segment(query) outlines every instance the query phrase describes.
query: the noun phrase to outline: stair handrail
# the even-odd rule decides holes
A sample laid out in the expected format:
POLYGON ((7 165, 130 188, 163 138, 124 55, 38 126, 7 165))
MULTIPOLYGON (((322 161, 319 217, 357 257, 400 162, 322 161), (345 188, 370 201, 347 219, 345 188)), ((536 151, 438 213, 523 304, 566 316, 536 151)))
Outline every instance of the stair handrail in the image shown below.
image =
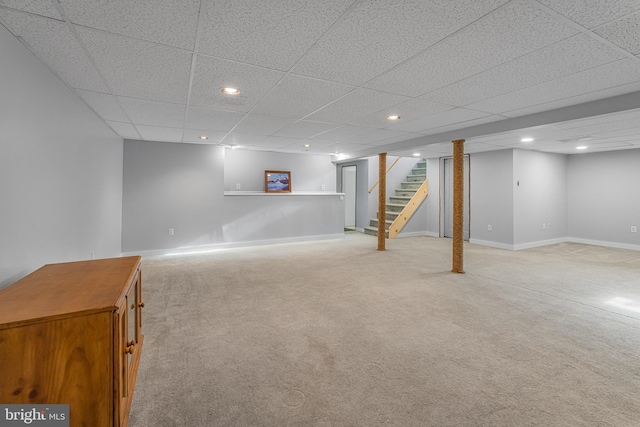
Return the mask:
MULTIPOLYGON (((396 164, 400 159, 402 157, 397 157, 395 161, 392 164, 387 170, 386 173, 388 174, 389 172, 396 164)), ((372 192, 379 183, 380 179, 378 179, 368 191, 370 193, 372 192)))
POLYGON ((425 180, 403 209, 389 227, 388 232, 388 238, 392 239, 396 237, 406 224, 424 200, 428 194, 428 180, 425 180))

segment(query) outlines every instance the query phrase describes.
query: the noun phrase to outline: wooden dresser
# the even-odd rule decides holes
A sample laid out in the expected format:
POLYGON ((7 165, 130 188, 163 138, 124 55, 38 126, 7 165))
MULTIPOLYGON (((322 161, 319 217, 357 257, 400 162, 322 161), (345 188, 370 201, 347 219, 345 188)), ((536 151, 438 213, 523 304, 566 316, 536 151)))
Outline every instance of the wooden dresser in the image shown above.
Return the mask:
POLYGON ((140 256, 127 257, 46 265, 0 292, 0 401, 4 404, 70 404, 70 426, 111 427, 126 427, 143 342, 140 256))

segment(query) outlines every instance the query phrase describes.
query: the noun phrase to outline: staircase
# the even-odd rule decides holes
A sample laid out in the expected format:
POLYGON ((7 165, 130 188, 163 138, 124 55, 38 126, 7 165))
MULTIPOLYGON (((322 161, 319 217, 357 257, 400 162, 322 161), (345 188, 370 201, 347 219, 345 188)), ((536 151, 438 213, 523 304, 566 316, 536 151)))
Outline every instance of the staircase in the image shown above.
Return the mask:
MULTIPOLYGON (((409 203, 426 181, 426 160, 422 159, 416 165, 399 188, 395 190, 395 196, 390 196, 389 201, 386 205, 385 218, 385 223, 386 237, 389 238, 389 229, 399 216, 405 216, 405 224, 408 219, 406 216, 410 217, 417 208, 417 205, 410 209, 409 203), (408 214, 402 211, 411 211, 408 214)), ((378 228, 378 218, 370 219, 370 226, 363 228, 366 234, 377 236, 378 228)), ((398 233, 393 234, 392 239, 398 233)), ((404 224, 399 226, 400 230, 404 224)))

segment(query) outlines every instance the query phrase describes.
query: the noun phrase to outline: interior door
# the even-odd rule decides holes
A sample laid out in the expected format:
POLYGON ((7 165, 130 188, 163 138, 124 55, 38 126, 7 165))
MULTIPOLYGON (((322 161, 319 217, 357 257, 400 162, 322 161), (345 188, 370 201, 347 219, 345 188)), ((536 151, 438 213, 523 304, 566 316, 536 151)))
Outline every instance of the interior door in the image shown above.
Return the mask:
POLYGON ((345 230, 355 230, 356 224, 356 175, 357 167, 353 165, 351 166, 346 166, 342 168, 342 187, 341 191, 345 194, 345 224, 344 226, 345 230))
MULTIPOLYGON (((443 159, 443 168, 441 193, 443 196, 441 202, 441 214, 443 219, 441 229, 441 235, 444 237, 453 238, 453 158, 448 157, 443 159)), ((464 206, 463 210, 464 212, 463 239, 469 241, 469 210, 470 203, 469 159, 469 155, 464 155, 464 206)))

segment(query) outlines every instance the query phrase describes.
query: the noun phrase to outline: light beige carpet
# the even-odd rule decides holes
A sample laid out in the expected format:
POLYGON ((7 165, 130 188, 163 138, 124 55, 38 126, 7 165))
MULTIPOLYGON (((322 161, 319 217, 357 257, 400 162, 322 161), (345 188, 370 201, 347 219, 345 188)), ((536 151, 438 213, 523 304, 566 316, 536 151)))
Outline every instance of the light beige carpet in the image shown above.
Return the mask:
POLYGON ((155 426, 368 426, 493 426, 640 426, 640 252, 603 248, 569 243, 515 252, 465 244, 465 275, 451 274, 451 240, 426 237, 387 240, 387 252, 376 252, 377 238, 350 232, 345 239, 225 250, 206 254, 144 258, 143 263, 144 322, 145 342, 130 417, 130 427, 155 426))

